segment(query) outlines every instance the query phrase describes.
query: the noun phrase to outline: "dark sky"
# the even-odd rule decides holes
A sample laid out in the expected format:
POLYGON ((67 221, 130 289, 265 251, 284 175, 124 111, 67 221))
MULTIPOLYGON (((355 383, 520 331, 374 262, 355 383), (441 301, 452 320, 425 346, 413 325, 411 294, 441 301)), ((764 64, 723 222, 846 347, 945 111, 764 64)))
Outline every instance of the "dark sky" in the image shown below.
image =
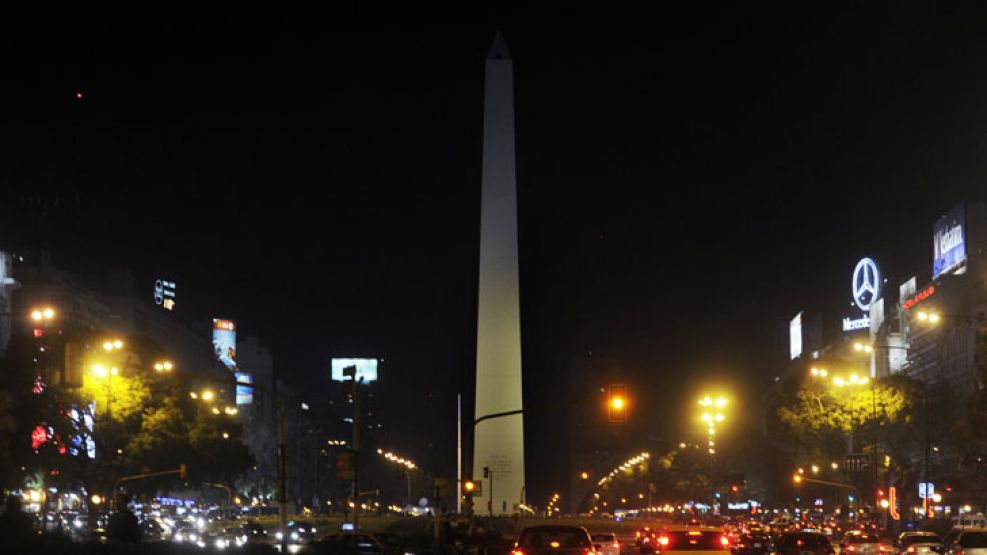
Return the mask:
POLYGON ((406 12, 379 5, 364 14, 314 4, 206 13, 171 5, 157 13, 94 12, 87 6, 4 17, 0 42, 0 181, 10 193, 0 229, 5 246, 49 246, 60 265, 81 270, 116 265, 130 266, 146 279, 169 274, 180 284, 180 303, 239 320, 242 333, 259 335, 276 352, 278 369, 302 388, 323 384, 330 354, 384 356, 387 365, 380 389, 389 404, 393 443, 427 465, 452 469, 454 392, 470 392, 474 364, 483 59, 496 30, 502 29, 515 59, 524 353, 531 492, 538 499, 563 481, 550 470, 545 446, 561 446, 564 401, 559 395, 568 358, 587 352, 620 359, 646 388, 639 397, 669 409, 667 418, 637 424, 653 434, 675 435, 681 404, 707 379, 718 376, 755 393, 779 367, 775 326, 805 307, 838 313, 849 300, 850 271, 861 255, 877 256, 894 283, 931 265, 931 224, 960 199, 981 199, 987 154, 987 5, 934 2, 756 3, 704 2, 637 13, 574 13, 570 4, 523 9, 490 4, 483 13, 406 12))

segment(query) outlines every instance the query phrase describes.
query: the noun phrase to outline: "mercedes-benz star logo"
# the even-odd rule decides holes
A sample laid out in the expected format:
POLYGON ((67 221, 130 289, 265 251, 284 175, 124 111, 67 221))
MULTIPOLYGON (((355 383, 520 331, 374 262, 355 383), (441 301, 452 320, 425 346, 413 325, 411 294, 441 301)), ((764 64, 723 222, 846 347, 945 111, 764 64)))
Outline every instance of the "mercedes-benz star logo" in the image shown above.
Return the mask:
POLYGON ((853 273, 852 288, 853 298, 856 305, 863 311, 868 311, 873 303, 878 299, 880 287, 879 274, 876 264, 869 258, 863 258, 857 264, 853 273))

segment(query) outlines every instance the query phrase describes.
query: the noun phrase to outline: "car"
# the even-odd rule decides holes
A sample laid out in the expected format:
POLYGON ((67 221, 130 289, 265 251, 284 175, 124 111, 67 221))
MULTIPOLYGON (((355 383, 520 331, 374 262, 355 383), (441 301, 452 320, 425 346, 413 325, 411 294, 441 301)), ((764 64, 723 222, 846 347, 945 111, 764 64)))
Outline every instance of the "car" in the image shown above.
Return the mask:
POLYGON ((931 555, 937 550, 932 548, 942 546, 942 539, 935 532, 924 531, 918 532, 902 532, 894 544, 898 555, 931 555))
POLYGON ((267 530, 261 524, 254 522, 244 522, 238 527, 247 538, 248 542, 260 541, 263 542, 267 540, 268 536, 267 530))
POLYGON ((591 555, 596 553, 589 533, 584 527, 543 525, 524 528, 519 535, 512 555, 591 555))
POLYGON ((372 534, 361 534, 334 534, 328 535, 323 538, 316 544, 319 551, 330 553, 347 551, 351 545, 355 545, 355 551, 361 555, 380 555, 392 552, 386 544, 372 534))
POLYGON ((189 543, 196 544, 199 542, 201 534, 197 527, 193 525, 184 524, 176 528, 172 535, 172 541, 179 543, 189 543))
POLYGON ((987 531, 973 530, 963 530, 955 541, 945 553, 945 555, 987 555, 987 531))
POLYGON ((621 546, 614 533, 602 533, 591 535, 591 539, 597 552, 602 555, 620 555, 621 551, 621 546))
POLYGON ((701 553, 720 555, 729 552, 730 546, 729 538, 720 528, 701 526, 689 526, 687 527, 675 527, 667 529, 658 535, 656 542, 656 552, 662 555, 688 552, 689 555, 697 555, 701 553))
POLYGON ((775 545, 775 555, 835 555, 835 550, 827 538, 822 534, 814 532, 786 532, 779 537, 775 545))
POLYGON ((758 531, 754 531, 740 536, 735 543, 732 551, 737 555, 766 555, 770 553, 772 549, 772 539, 768 534, 758 531))
POLYGON ((881 542, 880 537, 875 534, 864 532, 855 532, 857 533, 847 534, 840 543, 841 553, 845 554, 860 555, 882 555, 887 549, 881 542))
MULTIPOLYGON (((289 543, 300 545, 305 545, 313 543, 317 540, 317 529, 312 524, 302 521, 291 520, 287 524, 287 530, 289 543)), ((282 538, 282 532, 280 531, 275 534, 276 541, 280 542, 282 538)))
POLYGON ((167 540, 168 534, 166 528, 156 519, 152 518, 148 518, 140 523, 142 541, 147 542, 159 542, 167 540))

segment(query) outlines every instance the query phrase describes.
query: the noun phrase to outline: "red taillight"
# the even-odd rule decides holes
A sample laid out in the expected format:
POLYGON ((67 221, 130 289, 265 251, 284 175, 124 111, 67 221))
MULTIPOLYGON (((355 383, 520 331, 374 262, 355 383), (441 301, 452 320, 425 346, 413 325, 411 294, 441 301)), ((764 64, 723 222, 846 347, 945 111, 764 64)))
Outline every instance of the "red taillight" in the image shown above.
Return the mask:
POLYGON ((855 552, 856 550, 856 549, 853 545, 847 547, 847 551, 851 553, 855 552))
POLYGON ((512 555, 525 555, 525 553, 520 549, 516 549, 512 551, 512 555))
POLYGON ((957 547, 953 553, 953 555, 964 555, 964 550, 961 548, 957 547))
POLYGON ((726 536, 721 536, 720 541, 721 539, 721 544, 725 547, 729 546, 730 541, 728 537, 726 536))
POLYGON ((914 553, 916 552, 916 548, 914 546, 910 546, 907 548, 907 552, 910 553, 914 553))
POLYGON ((635 532, 636 538, 640 538, 641 536, 641 532, 639 531, 637 531, 635 532))
POLYGON ((659 541, 659 544, 663 546, 667 546, 669 543, 669 537, 665 536, 661 536, 658 541, 659 541))
POLYGON ((620 545, 619 542, 614 542, 612 545, 613 548, 619 549, 620 545))

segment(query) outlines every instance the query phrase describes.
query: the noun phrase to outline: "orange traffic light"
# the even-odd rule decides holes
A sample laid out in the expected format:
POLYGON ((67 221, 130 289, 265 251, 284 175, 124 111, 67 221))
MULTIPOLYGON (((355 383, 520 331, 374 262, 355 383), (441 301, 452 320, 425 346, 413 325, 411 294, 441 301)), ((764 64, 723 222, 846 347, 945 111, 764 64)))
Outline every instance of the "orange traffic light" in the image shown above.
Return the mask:
POLYGON ((609 388, 608 409, 609 420, 612 422, 625 422, 627 419, 627 409, 628 405, 627 388, 625 385, 611 385, 609 388))

